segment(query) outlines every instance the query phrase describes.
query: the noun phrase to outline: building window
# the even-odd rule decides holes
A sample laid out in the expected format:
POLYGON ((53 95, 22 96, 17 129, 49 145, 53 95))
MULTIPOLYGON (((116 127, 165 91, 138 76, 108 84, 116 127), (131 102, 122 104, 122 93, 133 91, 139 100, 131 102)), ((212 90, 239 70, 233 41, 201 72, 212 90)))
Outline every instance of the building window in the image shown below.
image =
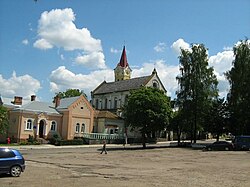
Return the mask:
POLYGON ((105 109, 107 109, 107 107, 108 101, 106 97, 105 102, 105 109))
POLYGON ((80 124, 78 122, 76 125, 75 132, 78 133, 80 132, 80 124))
POLYGON ((98 109, 98 106, 99 102, 97 98, 96 101, 95 108, 98 109))
POLYGON ((25 130, 32 130, 33 126, 32 121, 31 119, 28 119, 26 123, 26 126, 25 130))
POLYGON ((100 108, 101 110, 103 108, 101 99, 100 102, 100 106, 99 104, 100 108))
POLYGON ((51 126, 51 131, 56 131, 56 122, 54 121, 52 121, 51 126))
POLYGON ((153 88, 159 88, 159 85, 157 81, 154 81, 153 84, 153 88))
POLYGON ((116 97, 114 100, 114 109, 118 108, 117 107, 117 104, 118 102, 116 97))
POLYGON ((81 133, 84 133, 85 131, 85 124, 83 122, 81 129, 81 133))

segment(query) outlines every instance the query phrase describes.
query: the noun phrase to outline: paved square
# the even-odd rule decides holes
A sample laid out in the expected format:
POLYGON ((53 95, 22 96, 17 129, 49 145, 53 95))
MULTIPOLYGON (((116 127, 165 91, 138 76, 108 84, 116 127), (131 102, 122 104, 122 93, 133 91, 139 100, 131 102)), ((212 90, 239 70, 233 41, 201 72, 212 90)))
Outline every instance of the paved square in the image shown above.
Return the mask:
POLYGON ((115 149, 109 150, 107 155, 104 154, 100 155, 99 147, 85 148, 67 148, 33 149, 21 150, 26 160, 27 167, 25 172, 18 178, 14 178, 6 176, 1 176, 0 181, 0 186, 3 187, 11 186, 15 187, 32 186, 37 187, 42 186, 57 187, 66 186, 82 187, 91 186, 110 187, 132 186, 139 187, 166 186, 170 187, 175 186, 198 186, 203 187, 214 186, 239 187, 243 186, 247 187, 250 186, 250 151, 243 151, 239 152, 233 151, 222 151, 206 152, 184 148, 173 148, 139 149, 129 150, 115 149))

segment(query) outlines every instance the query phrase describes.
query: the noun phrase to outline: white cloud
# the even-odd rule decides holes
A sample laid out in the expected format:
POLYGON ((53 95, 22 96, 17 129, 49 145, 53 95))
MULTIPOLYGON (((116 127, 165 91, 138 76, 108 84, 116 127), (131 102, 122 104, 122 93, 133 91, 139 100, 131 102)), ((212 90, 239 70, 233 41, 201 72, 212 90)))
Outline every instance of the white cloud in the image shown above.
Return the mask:
POLYGON ((166 48, 166 44, 162 42, 159 42, 154 48, 155 51, 158 52, 164 52, 166 48))
POLYGON ((3 98, 8 100, 9 99, 13 100, 14 95, 15 96, 20 96, 25 98, 23 99, 29 99, 30 96, 37 93, 37 92, 41 87, 40 82, 34 78, 29 75, 27 75, 17 76, 15 70, 12 75, 13 76, 8 79, 4 79, 2 75, 0 75, 0 93, 3 98))
POLYGON ((223 50, 226 51, 232 51, 233 49, 233 47, 225 47, 227 46, 223 47, 223 50))
POLYGON ((65 60, 65 58, 63 54, 60 54, 60 56, 61 60, 65 60))
POLYGON ((225 79, 224 73, 228 71, 232 68, 232 62, 234 59, 234 55, 233 51, 227 50, 228 51, 218 52, 216 55, 212 56, 209 57, 209 66, 213 67, 214 68, 214 72, 217 77, 218 83, 219 81, 218 87, 219 91, 219 95, 222 97, 226 97, 230 87, 229 88, 229 83, 226 78, 225 79))
POLYGON ((232 61, 234 60, 234 55, 233 51, 222 51, 224 52, 219 52, 215 55, 209 57, 209 65, 213 67, 214 67, 215 71, 219 73, 221 75, 227 71, 231 69, 232 65, 232 61))
MULTIPOLYGON (((71 8, 67 8, 65 9, 54 9, 50 11, 46 11, 42 13, 39 21, 38 30, 38 35, 39 39, 34 43, 34 47, 41 49, 50 49, 54 47, 62 48, 67 51, 82 50, 85 55, 90 55, 98 53, 102 53, 102 58, 95 58, 98 60, 96 63, 104 64, 104 55, 102 51, 101 41, 92 37, 90 31, 86 28, 78 29, 74 23, 75 19, 75 14, 71 8)), ((99 65, 99 67, 103 67, 103 65, 99 65)), ((91 64, 89 63, 82 63, 85 64, 91 64)))
POLYGON ((176 54, 179 56, 181 52, 181 48, 182 49, 190 50, 191 48, 190 49, 190 44, 186 42, 181 38, 179 39, 172 44, 171 47, 175 53, 176 54))
POLYGON ((93 52, 85 55, 83 54, 84 55, 79 55, 75 60, 77 64, 80 64, 87 65, 88 67, 95 68, 97 67, 101 69, 107 68, 106 67, 104 59, 104 54, 101 52, 93 52))
POLYGON ((49 44, 51 43, 49 42, 45 39, 40 39, 36 41, 33 45, 33 46, 37 48, 42 49, 44 50, 53 48, 53 45, 49 44))
POLYGON ((26 39, 25 38, 22 42, 22 44, 27 45, 29 44, 29 41, 26 39))
POLYGON ((89 99, 90 99, 90 92, 94 90, 101 82, 105 80, 109 82, 114 80, 114 74, 112 69, 107 69, 103 70, 93 71, 89 74, 86 75, 82 74, 76 74, 65 68, 67 67, 63 66, 60 66, 55 70, 51 72, 50 79, 50 88, 52 92, 55 92, 64 91, 67 89, 78 89, 83 90, 87 94, 89 99))
POLYGON ((112 46, 110 50, 111 53, 116 53, 114 54, 120 53, 118 54, 122 53, 122 50, 114 49, 112 46))

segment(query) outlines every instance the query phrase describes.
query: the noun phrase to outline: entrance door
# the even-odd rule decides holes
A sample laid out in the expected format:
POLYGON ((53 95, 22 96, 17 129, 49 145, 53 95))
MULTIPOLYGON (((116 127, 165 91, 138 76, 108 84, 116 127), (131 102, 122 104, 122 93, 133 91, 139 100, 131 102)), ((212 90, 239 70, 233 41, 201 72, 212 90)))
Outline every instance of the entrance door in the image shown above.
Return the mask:
POLYGON ((43 138, 44 134, 43 131, 44 133, 44 122, 42 119, 39 124, 39 138, 43 138))

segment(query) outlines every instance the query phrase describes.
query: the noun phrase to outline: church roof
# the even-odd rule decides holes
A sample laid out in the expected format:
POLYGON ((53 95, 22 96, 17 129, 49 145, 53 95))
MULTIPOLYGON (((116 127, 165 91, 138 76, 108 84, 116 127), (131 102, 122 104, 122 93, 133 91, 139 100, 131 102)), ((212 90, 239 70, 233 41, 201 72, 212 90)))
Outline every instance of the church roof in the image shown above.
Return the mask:
POLYGON ((123 49, 119 64, 118 65, 125 68, 126 66, 127 68, 128 64, 126 53, 125 47, 124 45, 123 49))
POLYGON ((151 75, 149 76, 147 76, 135 78, 127 80, 123 80, 115 82, 107 82, 105 81, 98 87, 93 91, 93 94, 100 94, 116 92, 127 91, 131 90, 138 89, 142 86, 144 86, 147 84, 151 77, 151 75))
POLYGON ((115 119, 119 119, 120 117, 113 113, 109 111, 104 111, 96 110, 95 113, 95 117, 98 118, 102 118, 115 119))

